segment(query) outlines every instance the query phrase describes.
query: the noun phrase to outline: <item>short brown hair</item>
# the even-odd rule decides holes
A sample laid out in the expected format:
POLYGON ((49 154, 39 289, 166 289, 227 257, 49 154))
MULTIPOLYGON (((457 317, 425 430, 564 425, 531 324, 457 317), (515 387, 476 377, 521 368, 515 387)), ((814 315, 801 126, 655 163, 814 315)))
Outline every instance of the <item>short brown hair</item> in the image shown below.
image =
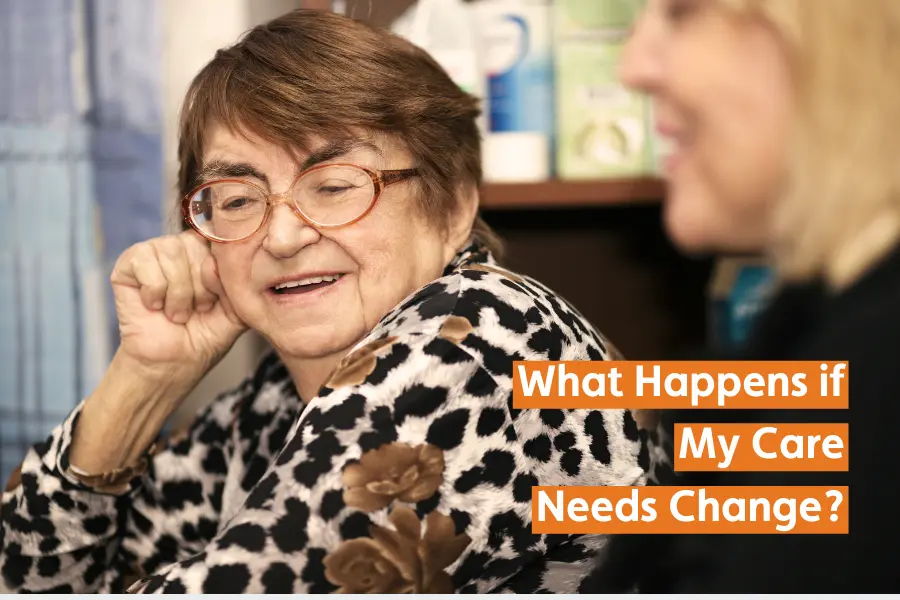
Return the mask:
MULTIPOLYGON (((220 50, 193 80, 183 104, 179 140, 179 191, 183 198, 197 182, 206 129, 214 121, 237 131, 250 131, 270 141, 294 149, 302 149, 313 134, 347 139, 360 129, 395 136, 412 155, 420 172, 418 196, 425 213, 443 226, 460 190, 482 186, 481 142, 476 120, 480 112, 478 99, 462 91, 427 53, 400 37, 328 11, 298 9, 250 30, 235 45, 220 50)), ((479 215, 473 226, 473 236, 497 254, 502 250, 499 240, 479 215)))

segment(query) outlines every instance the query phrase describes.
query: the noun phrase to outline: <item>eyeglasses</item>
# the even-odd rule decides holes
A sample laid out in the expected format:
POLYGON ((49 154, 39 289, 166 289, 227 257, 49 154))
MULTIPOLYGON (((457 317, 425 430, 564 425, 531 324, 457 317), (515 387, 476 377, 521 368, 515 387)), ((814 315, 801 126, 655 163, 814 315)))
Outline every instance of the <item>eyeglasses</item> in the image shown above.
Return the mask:
POLYGON ((277 197, 289 205, 298 216, 313 227, 320 229, 333 229, 347 226, 360 220, 370 212, 386 187, 418 175, 418 169, 387 170, 381 171, 350 164, 329 164, 310 168, 299 175, 285 193, 270 193, 250 182, 236 179, 217 180, 198 186, 183 199, 182 207, 186 223, 207 239, 220 243, 241 241, 254 235, 267 221, 277 197))

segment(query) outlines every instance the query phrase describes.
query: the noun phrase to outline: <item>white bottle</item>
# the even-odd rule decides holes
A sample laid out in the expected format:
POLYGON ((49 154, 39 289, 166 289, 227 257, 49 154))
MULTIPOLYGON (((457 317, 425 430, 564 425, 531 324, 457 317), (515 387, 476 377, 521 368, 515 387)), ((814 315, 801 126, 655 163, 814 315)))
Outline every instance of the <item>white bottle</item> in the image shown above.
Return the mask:
POLYGON ((484 49, 485 79, 488 85, 489 132, 485 139, 483 158, 485 180, 491 182, 538 182, 550 178, 555 134, 554 91, 554 74, 552 44, 552 2, 548 0, 482 0, 477 3, 477 19, 484 49))
POLYGON ((482 101, 482 115, 479 119, 479 127, 483 134, 487 130, 486 79, 479 57, 479 38, 476 28, 476 19, 472 6, 460 0, 420 0, 414 8, 395 22, 393 31, 428 52, 442 67, 459 87, 482 101))

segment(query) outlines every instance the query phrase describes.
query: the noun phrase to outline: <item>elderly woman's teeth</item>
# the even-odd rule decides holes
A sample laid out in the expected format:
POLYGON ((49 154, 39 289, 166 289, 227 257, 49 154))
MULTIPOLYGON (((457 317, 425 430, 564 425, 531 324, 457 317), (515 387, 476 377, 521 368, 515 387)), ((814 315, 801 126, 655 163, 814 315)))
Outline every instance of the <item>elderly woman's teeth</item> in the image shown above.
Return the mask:
POLYGON ((300 293, 306 293, 337 282, 344 274, 335 274, 331 275, 316 276, 293 281, 284 282, 275 286, 275 292, 279 294, 300 293))

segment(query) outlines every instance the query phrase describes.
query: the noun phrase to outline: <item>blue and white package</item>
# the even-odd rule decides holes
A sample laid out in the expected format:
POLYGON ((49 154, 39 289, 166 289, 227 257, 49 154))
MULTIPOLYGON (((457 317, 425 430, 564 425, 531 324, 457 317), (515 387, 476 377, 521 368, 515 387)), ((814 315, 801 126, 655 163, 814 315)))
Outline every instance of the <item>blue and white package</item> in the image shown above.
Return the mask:
POLYGON ((485 181, 492 183, 517 183, 543 181, 553 176, 552 160, 555 150, 554 70, 552 36, 552 6, 548 0, 483 0, 475 5, 487 88, 488 123, 483 148, 483 169, 485 181))
POLYGON ((552 139, 554 130, 554 79, 552 41, 552 15, 550 2, 543 0, 488 0, 479 9, 484 58, 488 84, 489 130, 493 132, 540 132, 552 139))

